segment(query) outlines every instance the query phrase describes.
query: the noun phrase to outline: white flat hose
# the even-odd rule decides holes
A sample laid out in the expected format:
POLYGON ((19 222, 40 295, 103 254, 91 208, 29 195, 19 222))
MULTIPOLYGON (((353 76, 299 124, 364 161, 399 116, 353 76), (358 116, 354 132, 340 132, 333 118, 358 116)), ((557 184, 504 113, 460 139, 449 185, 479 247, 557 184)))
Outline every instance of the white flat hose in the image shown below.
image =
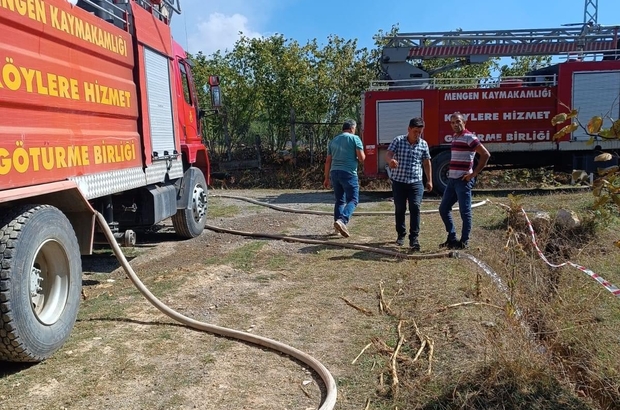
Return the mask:
POLYGON ((337 394, 337 387, 334 378, 324 365, 311 356, 297 349, 277 341, 245 332, 218 326, 195 320, 178 313, 160 301, 147 289, 137 276, 122 252, 104 217, 100 213, 95 212, 99 224, 121 265, 133 283, 149 302, 167 316, 189 327, 217 335, 236 339, 248 342, 286 354, 306 364, 320 376, 326 388, 326 394, 319 410, 332 410, 336 404, 337 394))

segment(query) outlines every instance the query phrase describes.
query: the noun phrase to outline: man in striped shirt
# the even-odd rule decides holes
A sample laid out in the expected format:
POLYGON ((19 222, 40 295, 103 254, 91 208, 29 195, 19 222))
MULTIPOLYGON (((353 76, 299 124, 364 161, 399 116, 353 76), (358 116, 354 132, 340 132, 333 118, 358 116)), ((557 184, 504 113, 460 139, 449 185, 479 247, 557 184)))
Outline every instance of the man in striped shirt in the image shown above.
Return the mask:
POLYGON ((450 116, 450 122, 454 133, 451 145, 451 159, 449 167, 448 182, 439 208, 439 212, 448 234, 446 241, 439 246, 450 249, 467 249, 472 225, 471 192, 477 176, 486 165, 490 155, 488 151, 474 134, 466 129, 465 125, 466 121, 461 113, 456 112, 450 116), (458 202, 459 210, 462 221, 461 239, 457 240, 456 230, 451 214, 452 206, 458 202), (475 153, 480 154, 477 166, 473 169, 475 153))

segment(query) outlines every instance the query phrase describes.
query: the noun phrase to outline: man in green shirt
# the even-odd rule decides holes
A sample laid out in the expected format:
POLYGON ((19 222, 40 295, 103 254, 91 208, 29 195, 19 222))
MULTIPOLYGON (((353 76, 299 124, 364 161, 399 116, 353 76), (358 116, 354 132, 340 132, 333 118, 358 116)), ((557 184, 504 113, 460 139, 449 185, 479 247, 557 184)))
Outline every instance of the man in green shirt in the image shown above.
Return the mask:
POLYGON ((342 128, 343 132, 332 139, 328 145, 327 155, 324 172, 324 187, 329 188, 331 182, 336 200, 334 208, 334 228, 344 237, 350 237, 347 225, 359 201, 359 185, 357 172, 358 162, 363 162, 365 158, 362 142, 359 137, 355 135, 356 127, 356 120, 346 120, 342 128))

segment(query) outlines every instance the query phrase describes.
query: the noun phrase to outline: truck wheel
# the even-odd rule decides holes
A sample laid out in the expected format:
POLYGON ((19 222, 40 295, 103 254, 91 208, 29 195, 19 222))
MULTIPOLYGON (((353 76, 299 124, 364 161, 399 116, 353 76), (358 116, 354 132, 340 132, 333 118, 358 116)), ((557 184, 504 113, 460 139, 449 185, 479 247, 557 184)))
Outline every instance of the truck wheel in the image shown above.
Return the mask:
POLYGON ((448 177, 449 165, 451 156, 450 150, 446 151, 443 151, 436 155, 432 160, 433 182, 433 188, 436 193, 442 196, 448 182, 448 177))
POLYGON ((28 205, 16 209, 0 217, 0 360, 18 362, 39 362, 49 357, 60 348, 69 336, 78 314, 82 281, 81 255, 73 228, 64 214, 56 208, 48 205, 28 205))
POLYGON ((188 206, 177 210, 176 214, 172 216, 172 220, 175 231, 181 237, 190 239, 199 236, 203 231, 206 223, 208 200, 208 189, 204 175, 201 171, 195 168, 190 168, 185 173, 183 182, 189 184, 183 188, 189 190, 188 206))

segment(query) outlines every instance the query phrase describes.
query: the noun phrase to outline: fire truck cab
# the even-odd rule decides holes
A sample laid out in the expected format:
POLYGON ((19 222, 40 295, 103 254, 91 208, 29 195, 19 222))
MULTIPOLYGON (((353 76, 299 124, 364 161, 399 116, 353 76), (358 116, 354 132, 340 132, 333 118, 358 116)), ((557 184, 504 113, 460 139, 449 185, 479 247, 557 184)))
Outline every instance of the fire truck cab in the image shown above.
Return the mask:
MULTIPOLYGON (((78 313, 82 281, 81 255, 89 255, 101 235, 95 227, 95 210, 102 214, 118 240, 126 245, 135 244, 135 232, 146 229, 170 217, 178 236, 189 238, 201 235, 206 222, 209 161, 207 150, 202 142, 201 117, 206 113, 199 108, 190 62, 181 46, 172 39, 169 24, 173 14, 180 12, 179 0, 2 0, 0 8, 0 182, 0 361, 36 362, 49 357, 68 338, 78 313)), ((218 82, 212 81, 212 91, 219 96, 218 82)))
MULTIPOLYGON (((363 127, 362 138, 366 152, 364 174, 369 177, 386 178, 385 152, 393 138, 406 133, 408 121, 413 117, 423 117, 426 124, 424 135, 431 151, 434 189, 440 195, 446 187, 452 132, 449 122, 451 114, 459 111, 467 122, 466 127, 476 134, 491 154, 489 166, 513 168, 553 166, 557 170, 567 171, 578 169, 595 172, 593 158, 602 151, 617 151, 620 147, 620 138, 611 139, 593 138, 583 127, 556 140, 553 135, 566 124, 551 125, 555 114, 579 109, 578 121, 585 125, 595 115, 606 116, 604 127, 609 128, 620 116, 620 60, 618 50, 618 27, 587 26, 580 29, 571 28, 531 30, 402 34, 394 37, 384 49, 382 63, 387 79, 373 82, 362 98, 363 127), (433 58, 461 57, 464 64, 487 61, 490 56, 551 55, 563 54, 563 61, 516 78, 435 78, 409 61, 433 58)), ((608 163, 596 163, 600 168, 616 163, 615 159, 608 163)))

